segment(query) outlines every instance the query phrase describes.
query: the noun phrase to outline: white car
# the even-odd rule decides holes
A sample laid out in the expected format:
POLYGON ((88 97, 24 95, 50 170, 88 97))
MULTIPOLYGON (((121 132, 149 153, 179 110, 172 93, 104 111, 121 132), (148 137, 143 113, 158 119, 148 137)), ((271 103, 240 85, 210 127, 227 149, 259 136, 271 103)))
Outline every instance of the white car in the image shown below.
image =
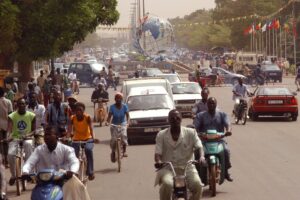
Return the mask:
POLYGON ((190 114, 192 113, 192 109, 195 103, 199 102, 202 99, 201 94, 201 88, 198 83, 194 82, 182 82, 178 83, 173 83, 171 84, 172 88, 173 97, 176 108, 178 110, 183 114, 190 114))
POLYGON ((181 80, 178 74, 177 73, 173 74, 169 74, 163 73, 165 74, 158 74, 154 76, 159 77, 161 77, 166 79, 171 83, 176 83, 181 82, 181 80))
POLYGON ((130 121, 127 130, 128 141, 130 145, 139 141, 144 141, 155 142, 155 137, 159 131, 169 127, 168 119, 168 115, 171 109, 176 109, 174 103, 167 92, 164 87, 160 86, 148 86, 144 87, 135 87, 131 89, 126 101, 129 109, 129 115, 130 121))

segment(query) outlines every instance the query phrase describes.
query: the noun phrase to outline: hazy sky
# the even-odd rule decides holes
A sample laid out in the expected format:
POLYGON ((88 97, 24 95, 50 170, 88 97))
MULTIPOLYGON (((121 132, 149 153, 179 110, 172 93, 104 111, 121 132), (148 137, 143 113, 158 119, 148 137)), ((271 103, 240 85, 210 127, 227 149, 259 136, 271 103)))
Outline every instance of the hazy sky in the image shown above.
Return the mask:
MULTIPOLYGON (((214 0, 145 0, 146 13, 147 11, 151 14, 162 17, 163 18, 171 18, 178 17, 176 16, 182 17, 190 13, 199 9, 204 9, 202 8, 209 9, 215 7, 214 0)), ((117 9, 120 13, 120 17, 118 22, 116 26, 128 26, 129 22, 130 9, 131 5, 130 4, 135 2, 135 0, 118 0, 118 5, 117 9)))

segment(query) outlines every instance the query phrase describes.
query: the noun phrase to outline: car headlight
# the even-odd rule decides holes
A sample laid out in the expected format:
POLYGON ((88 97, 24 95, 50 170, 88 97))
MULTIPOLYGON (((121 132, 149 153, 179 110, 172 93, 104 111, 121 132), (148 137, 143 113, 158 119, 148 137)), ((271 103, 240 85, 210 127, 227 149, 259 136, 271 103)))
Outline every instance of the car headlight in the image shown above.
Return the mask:
POLYGON ((136 120, 130 120, 130 124, 133 125, 137 125, 138 123, 138 121, 136 120))
POLYGON ((41 173, 38 175, 39 179, 46 182, 47 181, 51 180, 51 179, 53 175, 50 171, 49 173, 41 173))

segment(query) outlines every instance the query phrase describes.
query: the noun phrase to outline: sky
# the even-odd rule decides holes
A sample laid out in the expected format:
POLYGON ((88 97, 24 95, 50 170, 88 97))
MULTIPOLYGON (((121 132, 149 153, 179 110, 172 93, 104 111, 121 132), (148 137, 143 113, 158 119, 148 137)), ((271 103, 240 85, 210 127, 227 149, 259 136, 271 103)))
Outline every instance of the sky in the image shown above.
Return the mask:
MULTIPOLYGON (((197 10, 205 8, 206 9, 214 8, 215 6, 214 0, 144 0, 145 2, 146 13, 148 12, 153 15, 168 19, 169 18, 182 17, 191 13, 197 10)), ((130 5, 136 1, 134 0, 118 0, 118 4, 117 9, 120 13, 120 17, 118 22, 115 26, 122 27, 126 27, 129 25, 130 7, 132 7, 132 5, 130 5)))

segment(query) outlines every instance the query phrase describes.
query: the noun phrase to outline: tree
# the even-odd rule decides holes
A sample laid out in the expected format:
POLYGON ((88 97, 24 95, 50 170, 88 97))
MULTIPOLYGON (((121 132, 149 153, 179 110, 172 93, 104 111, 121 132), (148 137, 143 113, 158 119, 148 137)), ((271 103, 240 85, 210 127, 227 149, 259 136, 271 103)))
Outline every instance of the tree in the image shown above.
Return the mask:
MULTIPOLYGON (((66 51, 72 50, 74 44, 82 42, 88 33, 93 33, 99 24, 108 25, 112 25, 117 22, 119 15, 118 11, 116 10, 117 0, 66 0, 62 1, 54 0, 25 0, 21 1, 13 0, 14 1, 3 0, 7 3, 6 8, 10 8, 16 11, 11 16, 11 20, 18 28, 8 31, 10 36, 11 35, 15 36, 11 40, 16 46, 6 59, 11 59, 12 55, 19 65, 19 71, 22 75, 21 80, 25 82, 29 80, 30 76, 29 70, 32 61, 35 60, 47 59, 60 56, 66 51)), ((0 44, 0 50, 5 49, 7 45, 0 44)), ((8 20, 1 17, 0 24, 8 20)), ((5 54, 6 50, 4 51, 0 51, 1 54, 5 54)), ((5 40, 5 38, 1 38, 0 41, 5 40)))

